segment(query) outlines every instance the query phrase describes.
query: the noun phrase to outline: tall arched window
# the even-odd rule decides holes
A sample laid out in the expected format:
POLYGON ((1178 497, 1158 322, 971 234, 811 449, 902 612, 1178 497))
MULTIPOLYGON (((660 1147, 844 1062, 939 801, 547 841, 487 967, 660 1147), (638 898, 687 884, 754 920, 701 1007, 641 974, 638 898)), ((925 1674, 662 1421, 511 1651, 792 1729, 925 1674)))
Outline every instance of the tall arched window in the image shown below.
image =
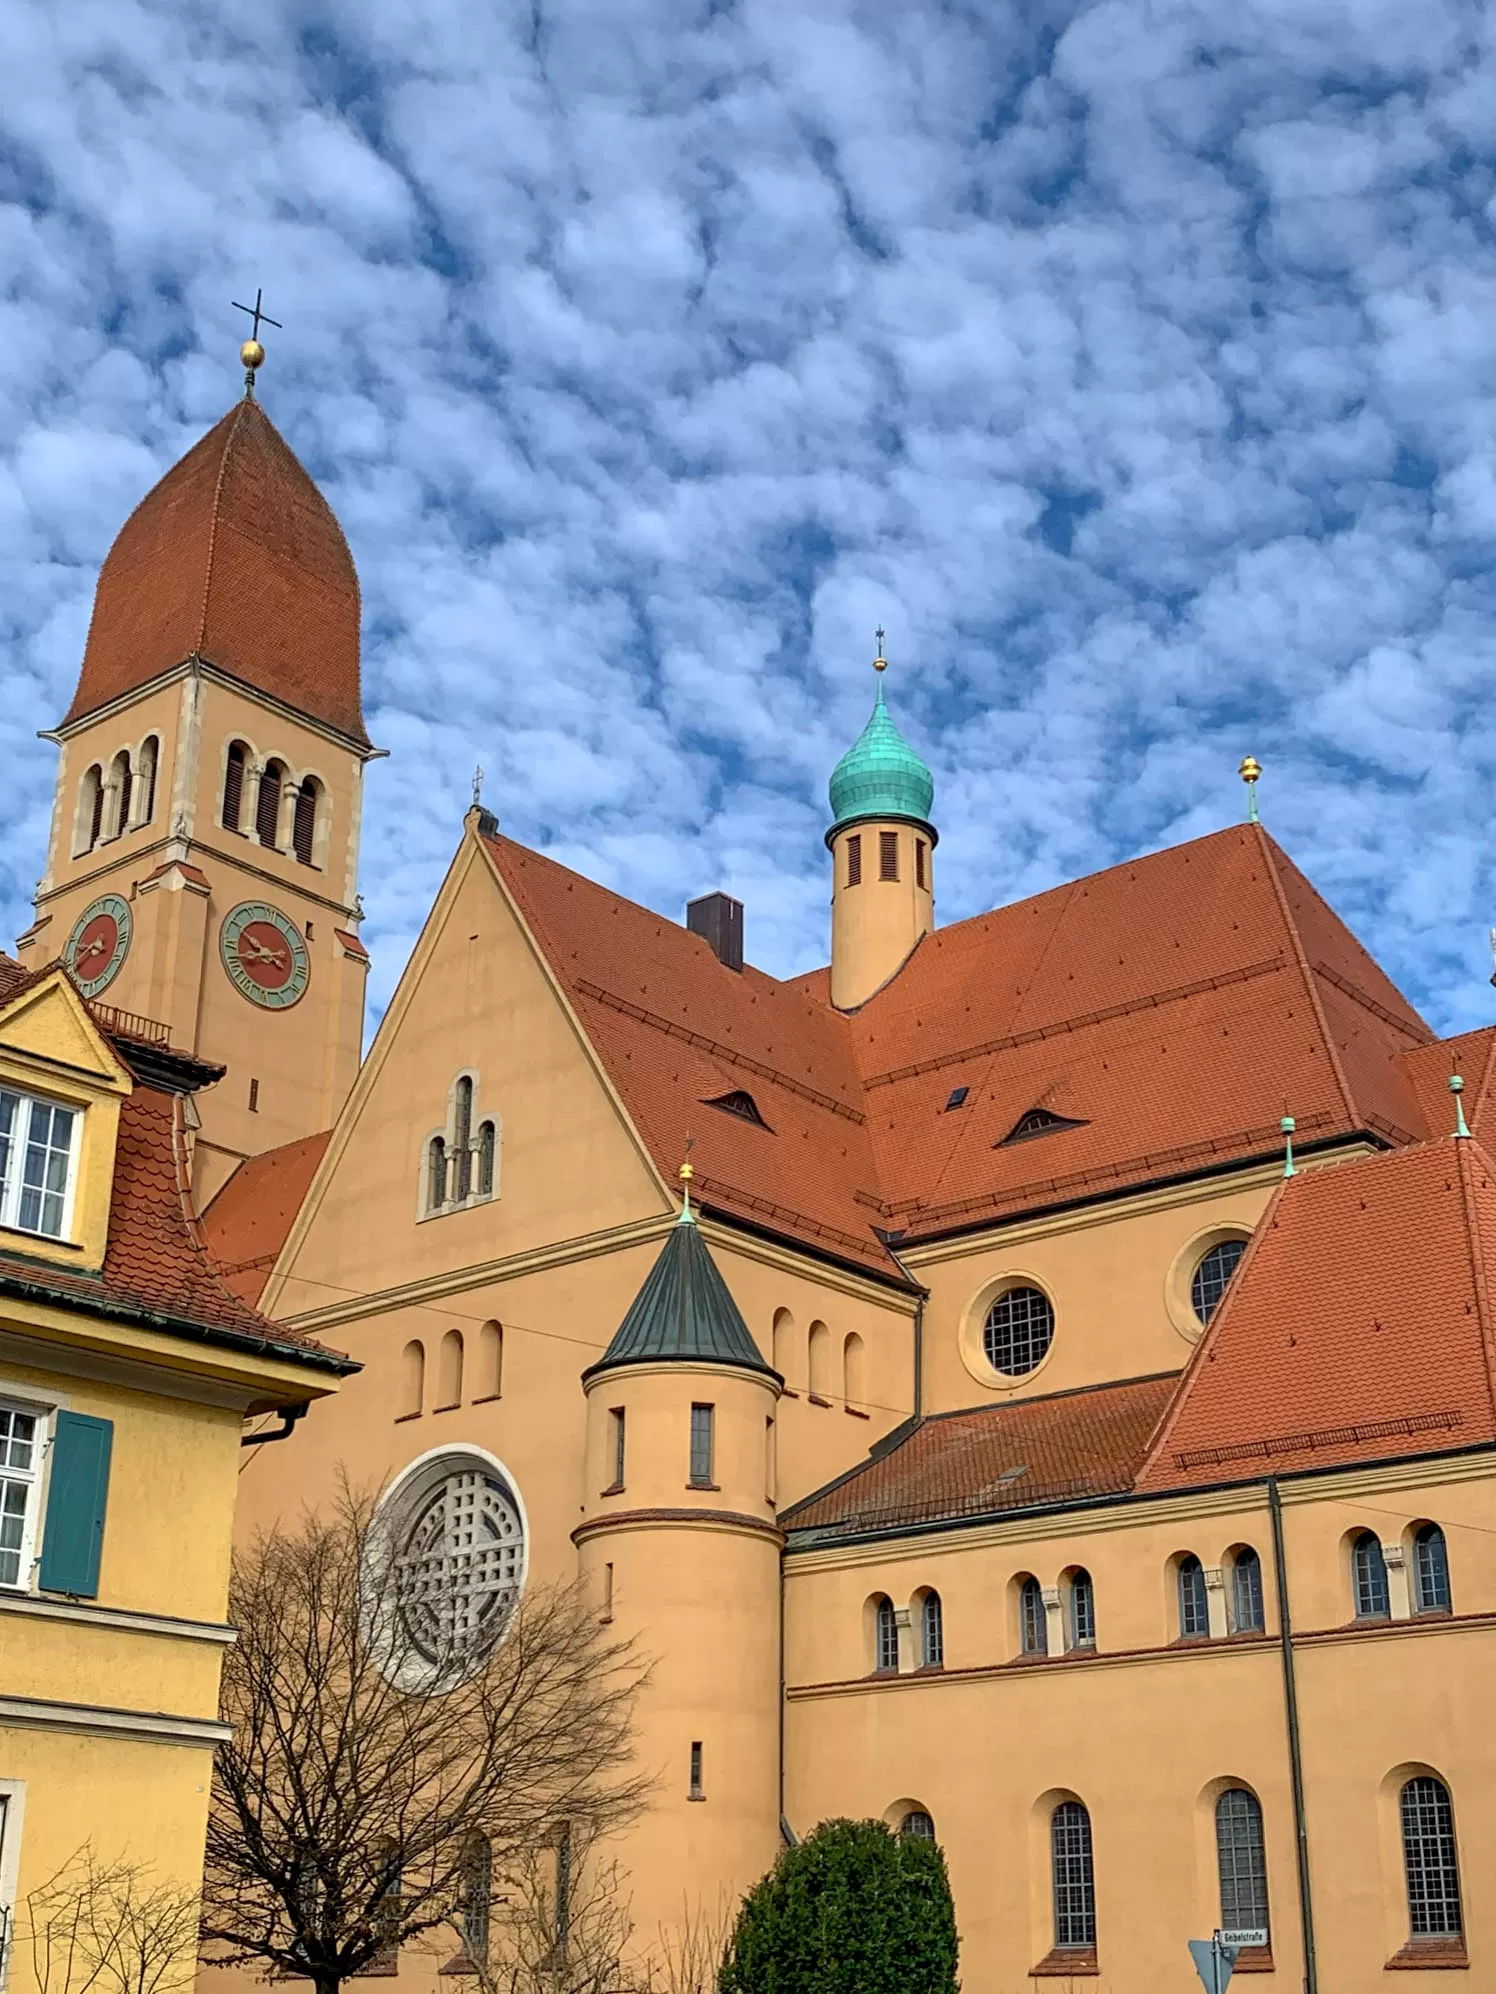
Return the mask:
POLYGON ((406 1344, 402 1353, 400 1378, 399 1417, 413 1417, 422 1414, 424 1397, 424 1346, 420 1340, 411 1340, 406 1344))
POLYGON ((1220 1922, 1223 1929, 1269 1928, 1268 1903, 1262 1809, 1254 1793, 1238 1787, 1225 1790, 1217 1801, 1215 1815, 1220 1893, 1220 1922))
POLYGON ((1447 1612, 1451 1610, 1451 1594, 1445 1537, 1441 1528, 1432 1522, 1420 1526, 1414 1537, 1414 1574, 1415 1610, 1420 1613, 1447 1612))
POLYGON ((943 1625, 943 1611, 939 1593, 932 1590, 924 1595, 921 1608, 921 1663, 926 1668, 942 1667, 944 1662, 943 1625))
POLYGON ((479 1126, 477 1150, 477 1191, 479 1196, 488 1197, 493 1196, 496 1185, 497 1137, 496 1123, 491 1119, 485 1119, 479 1126))
POLYGON ((492 1855, 490 1843, 482 1834, 474 1832, 468 1836, 463 1848, 461 1888, 461 1918, 462 1950, 465 1960, 481 1967, 487 1962, 489 1949, 492 1878, 492 1855))
POLYGON ((296 790, 293 820, 292 846, 296 859, 307 866, 313 863, 321 787, 315 777, 307 776, 296 790))
POLYGON ((1243 1547, 1236 1552, 1232 1562, 1232 1630, 1237 1633, 1262 1632, 1265 1626, 1265 1618, 1261 1563, 1257 1553, 1250 1547, 1243 1547))
POLYGON ((241 830, 245 773, 248 753, 246 745, 241 741, 235 740, 230 743, 226 755, 221 815, 222 827, 235 831, 241 830))
POLYGON ((1040 1583, 1034 1576, 1026 1576, 1021 1582, 1019 1598, 1020 1637, 1021 1653, 1028 1655, 1048 1655, 1048 1617, 1040 1583))
POLYGON ((802 1389, 804 1380, 799 1366, 795 1319, 787 1308, 779 1308, 774 1313, 772 1329, 773 1367, 784 1380, 786 1391, 802 1389))
POLYGON ((1208 1599, 1203 1568, 1198 1557, 1190 1553, 1179 1560, 1177 1571, 1178 1608, 1180 1637, 1186 1639, 1207 1637, 1209 1633, 1208 1599))
POLYGON ((829 1403, 831 1392, 831 1332, 823 1321, 814 1321, 809 1328, 809 1392, 812 1397, 829 1403))
POLYGON ((470 1196, 472 1185, 472 1135, 473 1083, 471 1078, 465 1075, 457 1080, 454 1093, 453 1160, 453 1197, 460 1203, 470 1196))
POLYGON ((480 1331, 479 1350, 478 1397, 492 1399, 500 1397, 503 1391, 503 1326, 499 1321, 489 1320, 484 1323, 480 1331))
POLYGON ((159 739, 152 734, 143 744, 140 752, 139 783, 141 798, 138 821, 143 825, 152 821, 154 814, 155 795, 159 756, 159 739))
POLYGON ((446 1144, 443 1137, 435 1136, 429 1142, 427 1154, 427 1210, 438 1211, 446 1202, 447 1168, 446 1144))
POLYGON ((873 1667, 880 1672, 896 1672, 899 1664, 897 1622, 892 1600, 880 1595, 875 1604, 874 1623, 875 1650, 873 1667))
POLYGON ((443 1410, 461 1406, 463 1392, 464 1343, 461 1331, 453 1327, 443 1335, 439 1352, 438 1389, 435 1410, 443 1410))
POLYGON ((1451 1799, 1447 1787, 1436 1777, 1425 1775, 1410 1779, 1401 1789, 1400 1816, 1409 1910, 1410 1934, 1414 1939, 1459 1937, 1462 1933, 1462 1912, 1451 1799))
POLYGON ((255 815, 256 835, 261 846, 270 849, 278 849, 280 802, 287 775, 285 764, 273 758, 266 763, 260 776, 256 798, 255 815))
POLYGON ((1095 1897, 1091 1826, 1087 1809, 1078 1801, 1066 1801, 1057 1806, 1051 1820, 1051 1848, 1055 1944, 1056 1950, 1091 1949, 1096 1945, 1095 1897))
POLYGON ((110 784, 113 794, 112 806, 109 812, 108 835, 112 837, 122 835, 129 827, 131 805, 133 793, 133 775, 129 752, 123 749, 116 754, 111 767, 110 784))
POLYGON ((1070 1576, 1067 1598, 1069 1645, 1072 1649, 1094 1648, 1096 1644, 1096 1620, 1093 1582, 1088 1572, 1078 1568, 1070 1576))
POLYGON ((102 769, 98 764, 93 764, 85 772, 81 783, 77 824, 76 851, 80 853, 92 850, 100 840, 104 796, 102 769))
POLYGON ((863 1338, 855 1332, 845 1338, 843 1357, 844 1381, 844 1401, 850 1407, 860 1409, 864 1403, 866 1390, 865 1375, 865 1352, 863 1338))
POLYGON ((1381 1545, 1374 1533, 1364 1531, 1354 1542, 1352 1560, 1356 1618, 1361 1619, 1384 1619, 1390 1616, 1390 1599, 1387 1572, 1381 1545))

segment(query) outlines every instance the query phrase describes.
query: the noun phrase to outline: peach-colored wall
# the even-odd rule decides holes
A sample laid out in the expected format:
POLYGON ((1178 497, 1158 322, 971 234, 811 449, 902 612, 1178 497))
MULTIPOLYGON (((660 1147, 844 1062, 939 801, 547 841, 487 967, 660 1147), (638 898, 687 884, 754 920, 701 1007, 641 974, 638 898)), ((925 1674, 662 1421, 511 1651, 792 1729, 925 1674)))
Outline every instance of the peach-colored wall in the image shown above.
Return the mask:
POLYGON ((831 957, 831 1002, 841 1010, 863 1005, 898 969, 919 940, 934 928, 933 845, 928 833, 903 822, 865 821, 837 834, 832 844, 833 883, 831 957), (898 878, 890 881, 880 878, 880 837, 891 832, 897 844, 898 878), (861 838, 861 880, 855 885, 848 885, 847 839, 854 836, 861 838), (924 885, 917 881, 916 844, 924 845, 924 885))

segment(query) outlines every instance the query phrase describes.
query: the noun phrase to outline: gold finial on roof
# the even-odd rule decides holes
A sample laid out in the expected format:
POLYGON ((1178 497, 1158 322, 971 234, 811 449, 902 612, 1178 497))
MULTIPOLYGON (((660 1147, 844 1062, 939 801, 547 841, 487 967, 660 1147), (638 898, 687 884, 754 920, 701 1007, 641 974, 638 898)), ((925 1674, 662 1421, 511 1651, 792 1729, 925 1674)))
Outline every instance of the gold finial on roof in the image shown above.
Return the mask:
POLYGON ((694 1137, 688 1134, 686 1138, 685 1147, 686 1155, 677 1173, 682 1189, 682 1208, 679 1222, 684 1223, 694 1222, 690 1204, 690 1185, 695 1173, 689 1159, 690 1152, 694 1144, 694 1137))
POLYGON ((265 350, 258 337, 261 323, 282 329, 281 325, 264 312, 262 306, 263 288, 258 287, 253 308, 232 300, 234 308, 244 311, 253 319, 252 336, 241 344, 240 359, 245 368, 245 396, 253 398, 255 374, 265 360, 265 350))
POLYGON ((1241 779, 1248 787, 1248 822, 1259 822, 1256 795, 1256 785, 1262 773, 1262 765, 1253 755, 1247 755, 1240 763, 1238 772, 1241 779))
POLYGON ((873 662, 875 671, 880 672, 887 670, 887 662, 883 651, 885 635, 883 627, 879 626, 875 633, 877 648, 877 654, 873 662))

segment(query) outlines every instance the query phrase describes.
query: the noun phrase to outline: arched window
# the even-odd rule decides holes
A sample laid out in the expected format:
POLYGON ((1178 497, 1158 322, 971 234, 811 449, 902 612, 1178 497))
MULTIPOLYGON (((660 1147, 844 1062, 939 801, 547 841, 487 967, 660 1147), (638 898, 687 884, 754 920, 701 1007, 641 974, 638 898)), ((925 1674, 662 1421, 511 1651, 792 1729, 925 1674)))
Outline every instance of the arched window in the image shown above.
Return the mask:
POLYGON ((1203 1568, 1198 1557, 1191 1554, 1180 1558, 1177 1569, 1179 1631, 1181 1639, 1205 1638, 1209 1633, 1208 1599, 1203 1568))
POLYGON ((1091 1827, 1088 1811, 1079 1801, 1066 1801, 1057 1806, 1051 1820, 1051 1846, 1055 1949, 1090 1949, 1096 1946, 1095 1895, 1091 1827))
POLYGON ((438 1393, 435 1410, 453 1409, 461 1404, 463 1392, 464 1345, 462 1332, 454 1327, 443 1335, 439 1352, 438 1393))
POLYGON ((1409 1910, 1410 1934, 1414 1939, 1459 1937, 1463 1929, 1457 1856, 1450 1794, 1442 1780, 1425 1774, 1409 1780, 1401 1789, 1400 1816, 1409 1910))
POLYGON ((102 770, 98 764, 93 764, 85 772, 81 782, 77 826, 76 848, 78 853, 92 850, 98 844, 102 826, 103 798, 103 783, 102 770))
POLYGON ((159 738, 152 735, 143 743, 140 754, 139 783, 142 798, 139 817, 140 824, 147 824, 153 820, 159 755, 159 738))
POLYGON ((313 864, 321 786, 314 777, 307 776, 296 790, 293 820, 292 845, 296 859, 307 866, 313 864))
POLYGON ((831 1334, 825 1322, 815 1321, 810 1325, 809 1340, 809 1393, 814 1398, 829 1402, 831 1387, 831 1334))
POLYGON ((944 1662, 942 1602, 938 1593, 931 1590, 924 1595, 921 1610, 921 1663, 926 1668, 942 1667, 944 1662))
POLYGON ((1232 1237, 1219 1242, 1207 1251, 1196 1266, 1191 1285, 1191 1301, 1196 1315, 1202 1324, 1208 1324, 1226 1289, 1245 1250, 1246 1240, 1232 1237))
POLYGON ((466 1961, 482 1966, 488 1961, 492 1883, 492 1854, 489 1842, 482 1834, 474 1832, 468 1836, 463 1846, 461 1889, 461 1920, 462 1952, 466 1961))
POLYGON ((278 849, 280 801, 287 776, 285 764, 273 758, 266 763, 260 777, 256 796, 255 817, 256 835, 261 846, 270 849, 278 849))
POLYGON ((896 1672, 899 1664, 897 1621, 892 1601, 885 1596, 879 1596, 875 1603, 874 1624, 875 1647, 874 1666, 878 1672, 896 1672))
POLYGON ((1094 1648, 1096 1642, 1096 1625, 1093 1581, 1085 1569, 1078 1569, 1071 1574, 1068 1587, 1068 1620, 1069 1646, 1074 1649, 1094 1648))
POLYGON ((1215 1815, 1220 1893, 1220 1924, 1223 1929, 1269 1928, 1268 1903, 1262 1809, 1255 1795, 1246 1789, 1237 1787, 1225 1790, 1217 1801, 1215 1815))
POLYGON ((795 1320, 790 1310, 781 1307, 774 1312, 772 1329, 773 1367, 783 1379, 787 1391, 803 1388, 803 1380, 797 1360, 798 1354, 795 1320))
POLYGON ((1422 1613, 1447 1612, 1451 1610, 1451 1596, 1446 1543, 1443 1531, 1437 1524, 1427 1523, 1420 1527, 1414 1536, 1414 1567, 1415 1611, 1422 1613))
POLYGON ((222 827, 235 831, 241 830, 244 784, 248 751, 243 741, 234 740, 230 743, 226 755, 221 815, 222 827))
POLYGON ((1024 1376, 1035 1369, 1048 1351, 1054 1335, 1054 1314, 1048 1298, 1038 1289, 1027 1285, 1008 1289, 993 1302, 986 1315, 982 1342, 988 1363, 1003 1376, 1024 1376))
POLYGON ((465 1201, 472 1191, 472 1135, 473 1083, 471 1078, 465 1075, 457 1080, 454 1093, 453 1170, 454 1179, 453 1196, 457 1202, 465 1201))
POLYGON ((497 1147, 497 1134, 495 1121, 486 1118, 479 1126, 477 1153, 477 1194, 483 1197, 491 1197, 495 1190, 497 1147))
POLYGON ((1381 1544, 1372 1532, 1364 1532, 1355 1539, 1352 1560, 1356 1618, 1361 1619, 1384 1619, 1390 1616, 1390 1599, 1387 1572, 1381 1544))
POLYGON ((1237 1633, 1262 1632, 1265 1627, 1265 1618, 1261 1563, 1257 1553, 1250 1547, 1243 1547, 1236 1552, 1232 1564, 1232 1587, 1231 1591, 1233 1631, 1237 1633))
POLYGON ((899 1826, 899 1833, 904 1839, 934 1841, 935 1833, 933 1818, 928 1812, 922 1809, 912 1809, 904 1815, 899 1826))
POLYGON ((1026 1576, 1021 1582, 1019 1598, 1020 1640, 1021 1652, 1026 1655, 1048 1655, 1048 1618, 1040 1582, 1032 1576, 1026 1576))
POLYGON ((406 1344, 402 1353, 399 1403, 400 1407, 399 1417, 413 1417, 423 1412, 425 1355, 422 1341, 412 1340, 406 1344))
POLYGON ((843 1357, 844 1383, 844 1401, 850 1407, 861 1408, 865 1398, 865 1355, 863 1339, 855 1332, 845 1338, 843 1357))
POLYGON ((479 1343, 478 1397, 491 1399, 501 1397, 503 1389, 503 1328, 501 1323, 490 1319, 481 1326, 479 1343))
POLYGON ((447 1162, 445 1140, 440 1136, 435 1136, 429 1142, 427 1156, 427 1210, 438 1211, 446 1202, 447 1162))
POLYGON ((122 749, 116 755, 111 767, 110 784, 113 794, 112 806, 109 813, 108 834, 111 838, 123 834, 129 827, 130 813, 133 791, 133 776, 129 752, 122 749))

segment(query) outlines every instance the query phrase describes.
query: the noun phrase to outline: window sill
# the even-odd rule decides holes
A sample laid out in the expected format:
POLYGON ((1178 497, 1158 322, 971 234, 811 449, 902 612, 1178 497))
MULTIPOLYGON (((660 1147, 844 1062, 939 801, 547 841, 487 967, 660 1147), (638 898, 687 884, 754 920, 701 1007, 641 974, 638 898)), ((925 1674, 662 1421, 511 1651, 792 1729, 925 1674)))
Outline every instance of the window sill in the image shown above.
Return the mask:
POLYGON ((1056 1947, 1030 1970, 1030 1977, 1099 1977, 1096 1948, 1069 1947, 1063 1948, 1056 1947))
POLYGON ((34 1257, 38 1254, 59 1251, 71 1254, 80 1254, 83 1250, 81 1243, 70 1239, 26 1230, 22 1228, 0 1225, 0 1245, 12 1239, 24 1242, 24 1250, 34 1257))
POLYGON ((1385 1963, 1385 1970, 1468 1970, 1469 1962, 1464 1940, 1461 1936, 1442 1939, 1411 1940, 1385 1963))
POLYGON ((814 1392, 807 1393, 809 1403, 816 1406, 829 1409, 832 1402, 814 1392))
POLYGON ((459 1951, 438 1968, 439 1976, 456 1976, 473 1977, 478 1975, 480 1970, 466 1953, 459 1951))
POLYGON ((418 1411, 407 1412, 407 1413, 395 1416, 393 1423, 406 1423, 418 1419, 422 1417, 422 1413, 418 1411))
POLYGON ((470 1401, 470 1405, 480 1405, 499 1402, 504 1394, 496 1392, 477 1396, 470 1401))
POLYGON ((707 1797, 703 1792, 691 1792, 686 1797, 689 1803, 704 1803, 707 1797))
POLYGON ((706 1481, 699 1481, 692 1479, 685 1486, 688 1492, 720 1492, 720 1485, 706 1481))
POLYGON ((1240 1950, 1233 1970, 1234 1974, 1275 1972, 1276 1968, 1271 1946, 1244 1948, 1240 1950))
POLYGON ((858 1419, 867 1420, 871 1417, 870 1413, 848 1403, 843 1409, 848 1415, 858 1419))
POLYGON ((431 1410, 433 1414, 438 1414, 461 1409, 461 1401, 456 1401, 434 1406, 431 1410))
POLYGON ((609 1497, 623 1493, 626 1485, 622 1482, 616 1482, 600 1491, 600 1496, 609 1497))

